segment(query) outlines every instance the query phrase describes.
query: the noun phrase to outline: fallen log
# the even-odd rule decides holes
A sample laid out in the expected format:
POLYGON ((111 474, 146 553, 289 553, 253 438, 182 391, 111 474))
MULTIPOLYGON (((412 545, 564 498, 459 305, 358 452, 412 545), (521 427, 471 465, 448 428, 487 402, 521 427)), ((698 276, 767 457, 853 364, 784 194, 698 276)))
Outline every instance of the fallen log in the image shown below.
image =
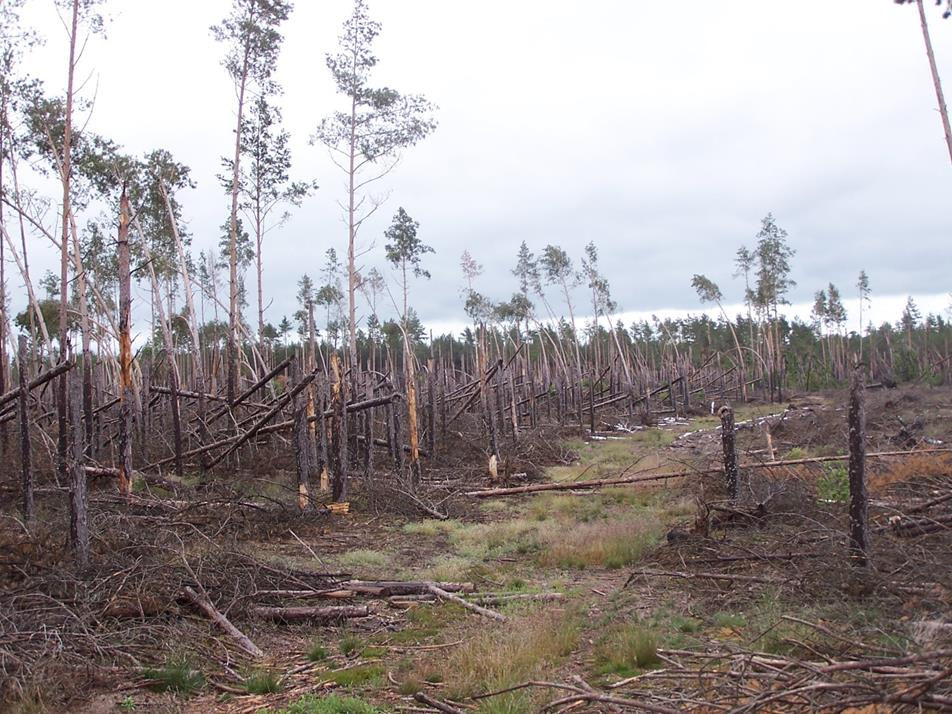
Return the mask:
POLYGON ((500 613, 470 602, 459 596, 449 592, 439 587, 433 583, 427 583, 427 590, 441 599, 448 600, 458 604, 465 608, 484 616, 501 622, 505 622, 509 619, 500 613))
POLYGON ((463 714, 462 710, 453 707, 445 703, 435 699, 422 692, 416 692, 413 696, 414 700, 430 707, 445 714, 463 714))
POLYGON ((355 590, 341 589, 334 589, 332 590, 258 590, 253 597, 260 598, 268 597, 273 598, 300 599, 347 599, 355 597, 357 594, 355 590))
POLYGON ((471 592, 475 589, 473 583, 464 583, 442 582, 434 583, 427 581, 383 581, 349 580, 337 584, 338 588, 352 590, 358 593, 387 597, 398 595, 405 595, 424 594, 430 592, 429 585, 435 585, 446 592, 471 592))
MULTIPOLYGON (((31 391, 46 383, 71 369, 74 364, 68 360, 55 366, 49 370, 39 375, 28 383, 27 390, 31 391)), ((16 400, 20 394, 20 388, 18 387, 0 396, 0 407, 1 407, 16 400)))
POLYGON ((344 605, 344 606, 306 607, 281 607, 257 606, 250 609, 251 614, 258 617, 275 621, 289 622, 305 620, 316 620, 324 622, 338 621, 345 619, 366 617, 372 614, 369 606, 344 605))
POLYGON ((662 571, 643 569, 630 574, 623 587, 627 587, 634 579, 641 576, 652 577, 667 577, 683 579, 705 579, 729 582, 747 582, 771 584, 781 584, 789 581, 785 579, 746 575, 700 572, 662 571))
POLYGON ((243 633, 237 628, 208 600, 200 595, 190 587, 186 586, 183 592, 190 602, 231 637, 247 653, 256 658, 264 658, 264 652, 259 648, 243 633))

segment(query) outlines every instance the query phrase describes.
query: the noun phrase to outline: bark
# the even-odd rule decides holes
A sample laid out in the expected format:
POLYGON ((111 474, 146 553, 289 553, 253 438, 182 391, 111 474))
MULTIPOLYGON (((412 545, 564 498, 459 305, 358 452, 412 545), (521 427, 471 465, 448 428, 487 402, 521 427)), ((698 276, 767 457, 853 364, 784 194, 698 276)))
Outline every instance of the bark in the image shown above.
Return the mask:
POLYGON ((739 476, 735 441, 734 418, 733 409, 728 405, 724 405, 719 411, 722 427, 722 444, 724 464, 724 472, 729 501, 736 501, 738 496, 739 476))
POLYGON ((314 620, 324 622, 332 622, 351 618, 368 617, 371 613, 369 606, 344 605, 340 606, 306 607, 307 606, 285 607, 257 606, 250 609, 251 614, 264 619, 286 622, 294 622, 304 620, 314 620))
POLYGON ((82 417, 83 407, 82 382, 74 375, 69 388, 71 420, 71 447, 69 456, 70 488, 70 542, 77 562, 82 568, 89 564, 89 534, 87 516, 87 490, 86 475, 83 465, 85 447, 82 417))

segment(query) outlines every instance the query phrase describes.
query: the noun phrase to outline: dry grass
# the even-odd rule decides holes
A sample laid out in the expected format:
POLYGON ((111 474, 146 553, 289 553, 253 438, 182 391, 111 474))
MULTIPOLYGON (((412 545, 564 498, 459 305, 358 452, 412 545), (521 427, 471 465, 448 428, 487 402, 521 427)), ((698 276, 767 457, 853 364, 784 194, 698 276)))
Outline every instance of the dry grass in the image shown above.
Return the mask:
POLYGON ((952 471, 952 454, 944 453, 923 453, 906 456, 892 461, 882 461, 878 467, 874 467, 869 475, 869 486, 872 491, 882 489, 892 484, 904 482, 920 477, 932 477, 949 475, 952 471))
MULTIPOLYGON (((552 612, 535 612, 524 618, 483 629, 448 655, 431 659, 419 666, 415 679, 427 681, 437 680, 444 682, 446 695, 456 700, 511 686, 549 671, 571 653, 578 643, 581 629, 581 616, 574 611, 552 612)), ((511 696, 495 697, 481 703, 479 711, 489 712, 512 711, 531 711, 527 693, 518 693, 511 696)))
POLYGON ((637 515, 629 515, 623 519, 581 524, 571 529, 552 529, 547 535, 545 547, 539 557, 540 564, 553 567, 582 569, 592 567, 620 568, 639 561, 661 536, 662 526, 652 512, 644 512, 637 515))

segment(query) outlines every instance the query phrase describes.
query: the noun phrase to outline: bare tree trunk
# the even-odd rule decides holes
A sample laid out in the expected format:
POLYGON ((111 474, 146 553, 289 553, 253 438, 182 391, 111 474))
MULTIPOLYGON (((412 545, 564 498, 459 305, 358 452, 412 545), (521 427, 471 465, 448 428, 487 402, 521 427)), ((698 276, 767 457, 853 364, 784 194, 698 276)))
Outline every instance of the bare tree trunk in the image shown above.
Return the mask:
MULTIPOLYGON (((308 437, 308 422, 306 410, 307 397, 296 394, 292 400, 294 425, 293 430, 293 442, 295 453, 295 460, 297 471, 298 506, 301 513, 309 508, 310 500, 310 445, 308 437)), ((293 391, 293 387, 301 380, 301 370, 296 360, 291 366, 291 379, 288 384, 288 389, 293 391)))
POLYGON ((118 483, 120 493, 127 496, 132 493, 132 413, 134 397, 132 379, 131 304, 131 284, 129 238, 129 201, 124 188, 120 200, 120 212, 118 242, 119 314, 119 389, 120 409, 118 442, 120 459, 118 483))
POLYGON ((228 359, 226 396, 231 404, 236 397, 238 390, 238 325, 239 321, 238 306, 237 244, 238 228, 238 207, 240 187, 241 134, 243 122, 243 115, 250 54, 250 43, 246 43, 241 71, 239 79, 237 117, 232 173, 231 198, 231 210, 229 228, 229 328, 227 349, 228 359))
POLYGON ((86 476, 83 463, 85 447, 83 442, 84 434, 82 419, 83 388, 80 376, 74 374, 72 379, 67 378, 71 382, 69 391, 72 433, 70 456, 70 542, 79 565, 85 567, 89 561, 89 536, 87 516, 87 491, 86 476))
POLYGON ((22 490, 22 513, 25 523, 31 524, 35 516, 33 490, 33 479, 31 465, 28 404, 30 395, 28 387, 27 372, 28 367, 27 352, 27 339, 25 335, 20 335, 18 342, 18 372, 20 393, 18 403, 21 456, 22 490))
MULTIPOLYGON (((69 57, 61 168, 61 180, 63 189, 60 264, 59 363, 67 359, 68 325, 67 317, 68 305, 68 272, 69 256, 68 251, 71 205, 71 188, 72 116, 76 59, 76 50, 80 0, 73 0, 72 5, 69 57)), ((58 469, 61 479, 65 481, 67 472, 68 425, 67 410, 68 388, 68 376, 64 374, 60 379, 57 392, 58 450, 58 469)))
POLYGON ((951 159, 952 161, 952 130, 938 72, 923 4, 923 0, 916 0, 919 13, 922 31, 931 73, 939 107, 945 138, 951 159))

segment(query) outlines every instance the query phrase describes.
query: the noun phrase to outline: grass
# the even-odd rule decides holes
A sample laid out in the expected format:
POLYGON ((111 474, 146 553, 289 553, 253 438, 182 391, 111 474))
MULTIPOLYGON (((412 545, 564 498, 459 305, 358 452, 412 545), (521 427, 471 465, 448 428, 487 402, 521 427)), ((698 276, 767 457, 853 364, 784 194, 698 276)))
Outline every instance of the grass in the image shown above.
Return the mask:
POLYGON ((349 656, 359 651, 363 645, 363 641, 355 635, 348 634, 341 638, 339 645, 340 652, 345 656, 349 656))
POLYGON ((339 559, 339 563, 344 567, 349 568, 380 568, 390 563, 390 556, 382 552, 370 549, 355 549, 342 554, 339 559))
POLYGON ((367 664, 329 672, 327 676, 328 680, 344 688, 374 687, 382 685, 385 671, 383 666, 367 664))
POLYGON ((457 555, 467 558, 482 560, 534 552, 539 549, 538 535, 539 523, 522 518, 499 522, 468 525, 450 534, 451 543, 457 555))
MULTIPOLYGON (((578 644, 581 628, 581 617, 576 611, 537 612, 505 624, 483 628, 459 646, 419 664, 416 677, 428 682, 437 677, 444 682, 446 695, 455 700, 511 686, 541 674, 563 660, 578 644)), ((534 711, 526 708, 498 709, 525 700, 525 694, 514 697, 505 696, 481 702, 478 711, 534 711)))
POLYGON ((179 656, 169 659, 161 668, 148 668, 143 671, 143 676, 152 682, 150 688, 158 692, 170 692, 185 696, 192 695, 203 687, 205 682, 204 675, 199 671, 193 669, 189 660, 183 656, 179 656))
POLYGON ((653 631, 640 624, 626 624, 611 630, 596 646, 596 661, 599 674, 618 674, 622 676, 631 676, 641 670, 652 667, 660 662, 657 654, 658 638, 653 631))
POLYGON ((455 555, 442 555, 428 567, 421 571, 420 575, 421 579, 446 582, 459 582, 468 580, 471 576, 473 570, 477 563, 473 559, 455 555))
POLYGON ((314 641, 309 647, 307 653, 307 657, 309 661, 314 662, 324 661, 328 658, 329 653, 325 646, 318 641, 314 641))
POLYGON ((421 521, 406 523, 402 529, 403 533, 410 535, 420 535, 432 537, 443 534, 448 534, 461 528, 462 524, 458 521, 454 520, 444 520, 426 519, 421 521))
POLYGON ((333 694, 323 697, 319 697, 312 694, 308 694, 279 710, 266 710, 273 714, 379 714, 381 710, 362 700, 351 697, 344 697, 333 694))
POLYGON ((281 688, 281 678, 274 670, 259 670, 253 672, 245 678, 243 685, 246 692, 250 694, 266 694, 279 692, 281 688))
POLYGON ((660 523, 646 512, 635 516, 628 515, 625 519, 582 524, 569 530, 563 529, 554 530, 549 533, 546 545, 539 557, 540 564, 565 569, 581 569, 599 566, 616 569, 638 562, 652 546, 658 542, 662 529, 660 523))

